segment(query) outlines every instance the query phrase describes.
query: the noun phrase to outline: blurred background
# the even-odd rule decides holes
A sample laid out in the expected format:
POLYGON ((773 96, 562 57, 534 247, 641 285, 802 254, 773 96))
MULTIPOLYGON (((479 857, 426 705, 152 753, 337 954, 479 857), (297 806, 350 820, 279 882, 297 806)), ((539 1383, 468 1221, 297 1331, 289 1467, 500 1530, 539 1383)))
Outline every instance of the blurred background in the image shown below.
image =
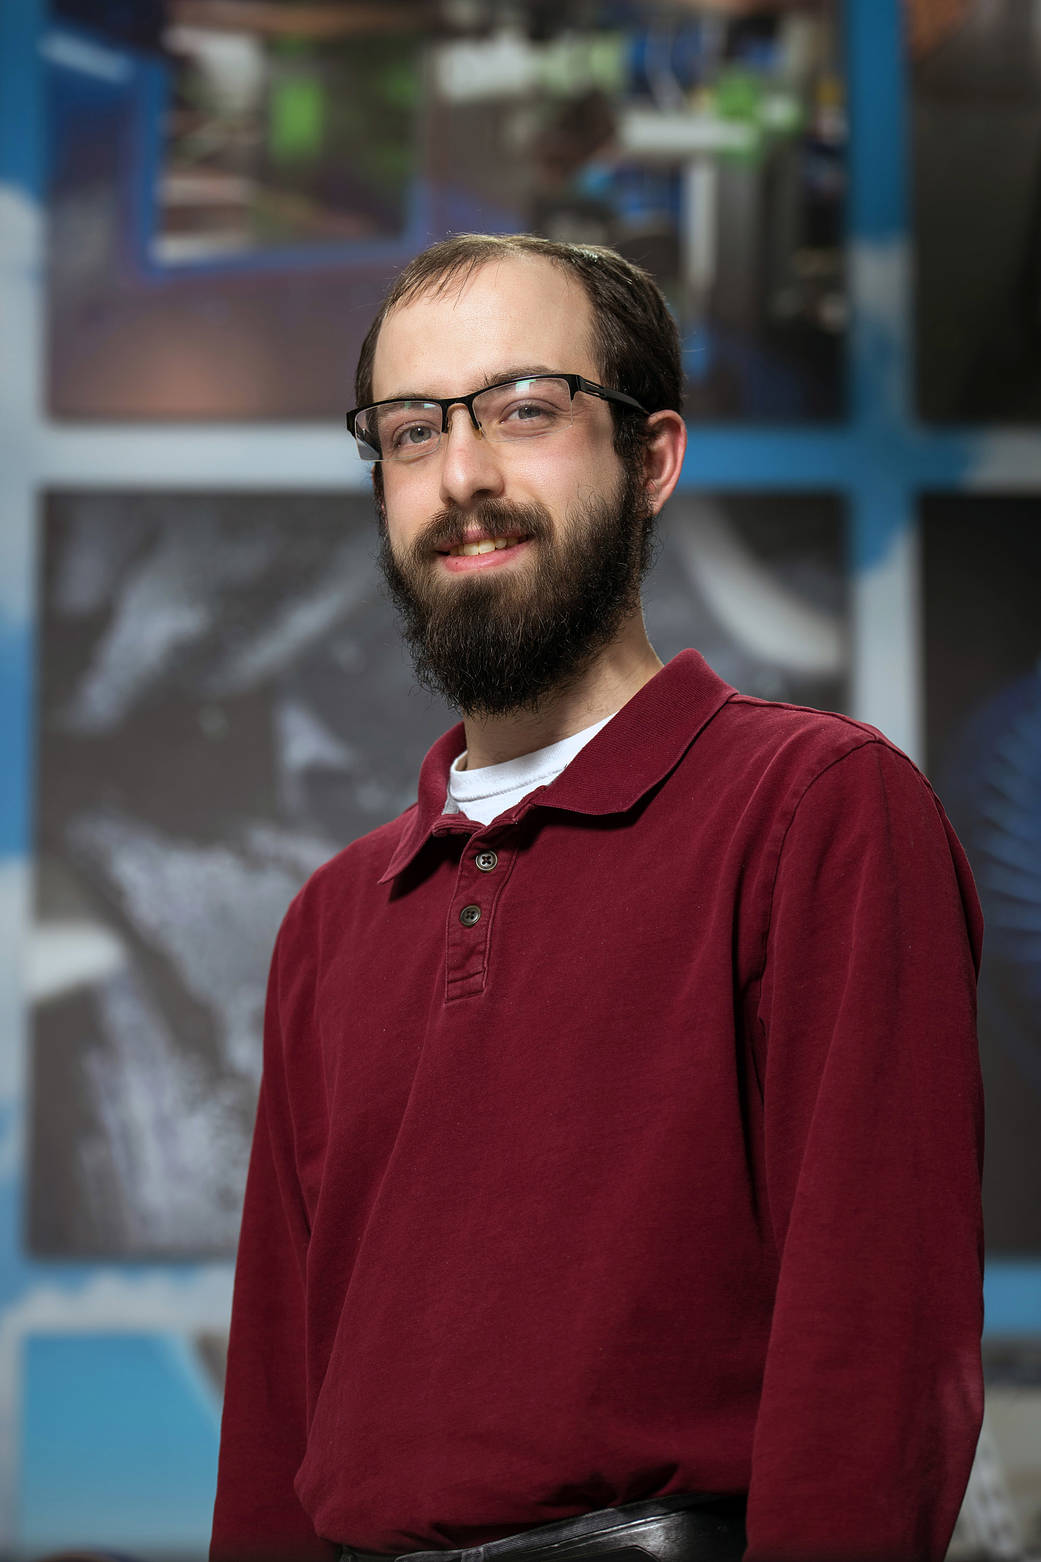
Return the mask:
POLYGON ((314 866, 412 800, 419 759, 451 715, 413 688, 389 608, 377 590, 368 477, 343 430, 358 345, 389 278, 417 249, 452 230, 518 231, 611 244, 656 273, 683 333, 691 447, 647 595, 651 636, 663 657, 690 643, 747 692, 847 711, 878 724, 926 768, 971 854, 989 924, 980 1021, 988 1103, 987 1421, 951 1558, 1041 1557, 1041 297, 1041 3, 1037 0, 121 0, 1 0, 0 57, 0 1556, 90 1548, 148 1557, 203 1555, 212 1501, 233 1255, 259 1070, 261 1001, 271 942, 286 904, 314 866))

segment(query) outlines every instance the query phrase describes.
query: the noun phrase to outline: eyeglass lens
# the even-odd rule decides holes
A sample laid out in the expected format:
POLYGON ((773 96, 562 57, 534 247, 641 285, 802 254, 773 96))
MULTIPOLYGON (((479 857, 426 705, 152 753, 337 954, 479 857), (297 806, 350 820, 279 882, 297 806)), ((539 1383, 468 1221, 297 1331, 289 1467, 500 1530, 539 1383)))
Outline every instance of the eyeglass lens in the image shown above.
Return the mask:
MULTIPOLYGON (((496 442, 508 442, 551 433, 572 423, 572 396, 567 381, 550 376, 535 376, 493 386, 475 396, 472 403, 476 419, 485 437, 496 442)), ((357 434, 382 460, 415 461, 438 447, 443 429, 442 408, 437 402, 414 401, 386 402, 363 413, 357 420, 357 434)))

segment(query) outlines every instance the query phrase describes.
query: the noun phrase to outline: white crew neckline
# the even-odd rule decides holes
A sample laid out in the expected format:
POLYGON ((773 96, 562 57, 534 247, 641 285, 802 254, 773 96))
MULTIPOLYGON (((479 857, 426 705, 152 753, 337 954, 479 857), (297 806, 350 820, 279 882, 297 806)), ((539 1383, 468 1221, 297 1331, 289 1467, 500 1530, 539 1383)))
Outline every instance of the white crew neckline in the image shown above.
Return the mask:
POLYGON ((448 794, 444 811, 448 813, 461 813, 484 823, 534 790, 554 780, 581 750, 612 718, 613 714, 561 740, 510 760, 472 769, 459 770, 458 765, 466 756, 465 750, 451 765, 448 781, 448 794), (494 813, 488 815, 488 808, 494 804, 494 813))

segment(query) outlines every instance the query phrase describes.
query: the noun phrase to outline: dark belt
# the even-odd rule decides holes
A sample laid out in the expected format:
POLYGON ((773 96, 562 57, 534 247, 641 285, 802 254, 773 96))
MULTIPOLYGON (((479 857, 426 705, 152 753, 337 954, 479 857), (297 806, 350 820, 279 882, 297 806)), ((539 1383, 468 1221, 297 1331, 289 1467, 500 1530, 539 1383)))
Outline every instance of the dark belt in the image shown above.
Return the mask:
POLYGON ((405 1553, 395 1559, 341 1547, 340 1562, 584 1562, 588 1559, 609 1559, 619 1562, 731 1562, 738 1562, 745 1549, 745 1497, 690 1494, 654 1499, 602 1510, 534 1528, 475 1547, 405 1553))

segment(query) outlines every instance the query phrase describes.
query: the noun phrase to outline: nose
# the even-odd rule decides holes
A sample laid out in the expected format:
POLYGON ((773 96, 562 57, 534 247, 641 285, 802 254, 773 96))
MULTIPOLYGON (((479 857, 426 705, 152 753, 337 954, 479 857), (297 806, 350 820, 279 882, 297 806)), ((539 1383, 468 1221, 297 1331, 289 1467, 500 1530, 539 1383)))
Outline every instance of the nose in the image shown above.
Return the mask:
POLYGON ((457 405, 447 411, 441 446, 441 491, 443 499, 464 507, 479 499, 500 496, 503 490, 503 474, 493 446, 474 425, 466 407, 457 405))

